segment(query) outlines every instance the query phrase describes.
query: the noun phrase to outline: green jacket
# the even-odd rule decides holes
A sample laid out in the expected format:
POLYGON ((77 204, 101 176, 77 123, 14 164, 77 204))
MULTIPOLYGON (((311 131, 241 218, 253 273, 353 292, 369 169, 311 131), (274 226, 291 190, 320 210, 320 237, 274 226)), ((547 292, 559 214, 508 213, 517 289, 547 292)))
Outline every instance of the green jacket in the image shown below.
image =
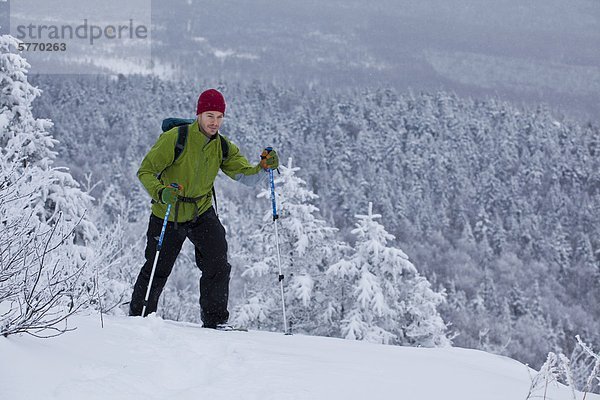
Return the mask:
MULTIPOLYGON (((222 159, 222 148, 217 134, 213 139, 209 139, 200 131, 197 120, 188 127, 187 143, 178 159, 174 163, 175 147, 178 135, 178 128, 176 127, 160 135, 157 141, 143 160, 137 174, 138 178, 153 199, 152 213, 163 220, 168 205, 160 203, 159 192, 163 187, 173 183, 177 183, 183 186, 183 197, 203 197, 196 204, 199 216, 212 206, 212 188, 219 169, 231 178, 247 184, 262 180, 264 173, 259 174, 262 169, 259 165, 251 165, 247 159, 241 155, 238 147, 223 136, 229 147, 229 153, 227 159, 222 159)), ((196 209, 195 204, 179 202, 178 222, 190 221, 195 218, 194 213, 196 209)), ((169 221, 174 221, 174 207, 169 216, 169 221)))

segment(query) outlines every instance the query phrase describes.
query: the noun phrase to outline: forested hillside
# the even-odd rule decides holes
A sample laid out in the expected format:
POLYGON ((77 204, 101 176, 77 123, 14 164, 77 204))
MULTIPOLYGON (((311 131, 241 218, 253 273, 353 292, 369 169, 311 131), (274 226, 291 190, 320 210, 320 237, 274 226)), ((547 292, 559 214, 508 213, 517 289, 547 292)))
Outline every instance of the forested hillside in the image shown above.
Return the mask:
MULTIPOLYGON (((455 335, 454 345, 493 350, 539 367, 551 349, 568 353, 575 343, 575 333, 598 346, 600 339, 600 128, 593 124, 580 124, 555 118, 545 107, 525 109, 492 99, 465 99, 446 93, 404 93, 381 89, 354 91, 305 91, 263 84, 231 85, 221 85, 229 104, 223 133, 239 144, 250 158, 257 157, 261 148, 270 144, 280 151, 282 161, 292 157, 308 187, 320 197, 315 201, 325 219, 344 233, 346 241, 356 240, 349 232, 356 222, 355 214, 364 214, 372 201, 374 212, 382 215, 386 230, 396 236, 395 242, 438 290, 445 289, 448 297, 441 313, 455 335)), ((197 96, 205 86, 176 84, 152 78, 118 76, 113 78, 46 77, 33 80, 44 92, 35 105, 36 114, 54 121, 53 136, 61 142, 58 162, 70 166, 75 177, 103 181, 90 193, 98 198, 111 189, 113 202, 102 202, 107 222, 119 212, 120 204, 114 199, 127 199, 130 223, 146 221, 148 198, 135 177, 137 166, 160 132, 160 121, 167 116, 193 116, 197 96)), ((220 197, 240 201, 243 197, 226 187, 220 197)), ((132 243, 142 237, 135 237, 126 238, 132 243)), ((243 236, 231 239, 243 243, 243 236)))

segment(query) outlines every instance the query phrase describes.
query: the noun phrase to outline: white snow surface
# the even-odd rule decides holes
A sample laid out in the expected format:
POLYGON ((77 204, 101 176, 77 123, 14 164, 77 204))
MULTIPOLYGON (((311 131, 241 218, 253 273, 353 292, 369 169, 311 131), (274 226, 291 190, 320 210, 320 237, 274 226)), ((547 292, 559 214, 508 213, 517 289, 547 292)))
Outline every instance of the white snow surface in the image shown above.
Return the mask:
MULTIPOLYGON (((525 399, 530 383, 528 368, 517 361, 479 351, 456 348, 408 348, 329 338, 295 335, 289 336, 274 332, 223 332, 200 328, 198 325, 169 321, 151 315, 149 318, 105 316, 103 329, 98 316, 78 316, 69 320, 69 325, 77 326, 76 330, 51 339, 39 339, 28 335, 0 337, 0 399, 127 400, 174 399, 178 400, 225 399, 289 400, 294 399, 345 399, 492 400, 525 399)), ((572 398, 568 388, 554 386, 549 389, 546 399, 565 400, 572 398)), ((588 395, 587 400, 599 400, 600 396, 588 395)))

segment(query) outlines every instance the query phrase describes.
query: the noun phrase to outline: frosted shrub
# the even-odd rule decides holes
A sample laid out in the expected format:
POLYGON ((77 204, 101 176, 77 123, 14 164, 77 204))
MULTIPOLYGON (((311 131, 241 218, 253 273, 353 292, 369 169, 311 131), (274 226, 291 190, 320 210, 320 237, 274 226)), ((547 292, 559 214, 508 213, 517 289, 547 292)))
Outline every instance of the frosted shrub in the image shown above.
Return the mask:
POLYGON ((566 384, 570 389, 573 400, 577 400, 577 396, 576 391, 583 392, 582 400, 586 399, 587 393, 596 392, 598 391, 600 379, 600 356, 597 354, 577 335, 577 344, 572 353, 571 359, 562 354, 549 353, 545 362, 540 369, 540 371, 531 377, 531 384, 526 399, 540 398, 547 399, 547 390, 550 384, 560 382, 566 384))

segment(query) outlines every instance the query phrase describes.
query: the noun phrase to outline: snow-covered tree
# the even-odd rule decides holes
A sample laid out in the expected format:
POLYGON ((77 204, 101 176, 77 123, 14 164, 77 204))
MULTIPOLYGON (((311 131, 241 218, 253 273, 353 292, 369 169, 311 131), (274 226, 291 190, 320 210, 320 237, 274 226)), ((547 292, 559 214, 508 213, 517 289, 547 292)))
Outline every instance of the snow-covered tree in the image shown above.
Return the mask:
POLYGON ((99 235, 94 225, 84 217, 91 198, 80 190, 79 186, 66 169, 54 167, 56 155, 53 149, 56 142, 47 130, 53 125, 49 120, 35 118, 32 113, 32 103, 41 92, 29 83, 27 77, 28 63, 15 51, 18 43, 12 36, 0 36, 0 238, 0 284, 0 332, 5 335, 21 331, 36 332, 52 326, 78 307, 86 294, 93 291, 93 274, 81 275, 92 256, 92 252, 84 246, 99 235))
MULTIPOLYGON (((306 182, 296 174, 301 169, 293 166, 291 157, 286 165, 280 166, 281 174, 274 180, 277 186, 278 228, 282 267, 285 277, 285 299, 289 320, 293 329, 308 333, 327 335, 332 334, 330 321, 335 305, 328 289, 332 282, 328 279, 326 272, 330 264, 341 255, 346 248, 345 244, 336 238, 337 229, 329 226, 317 216, 319 209, 312 203, 319 197, 306 187, 306 182)), ((267 211, 263 218, 263 223, 252 236, 250 257, 255 261, 241 274, 247 281, 247 302, 238 309, 236 322, 253 326, 269 327, 275 329, 281 327, 281 298, 277 279, 278 275, 276 240, 271 222, 273 217, 272 211, 267 211)), ((271 195, 270 189, 264 189, 257 197, 269 200, 271 195)))
POLYGON ((356 215, 358 221, 352 233, 357 237, 353 255, 329 267, 328 274, 344 282, 339 299, 345 311, 340 320, 342 334, 344 338, 384 343, 433 347, 449 345, 450 342, 445 335, 446 327, 436 308, 444 301, 444 294, 433 291, 429 282, 421 276, 402 250, 388 246, 388 242, 394 239, 377 220, 382 215, 372 213, 372 203, 369 203, 368 215, 356 215))

